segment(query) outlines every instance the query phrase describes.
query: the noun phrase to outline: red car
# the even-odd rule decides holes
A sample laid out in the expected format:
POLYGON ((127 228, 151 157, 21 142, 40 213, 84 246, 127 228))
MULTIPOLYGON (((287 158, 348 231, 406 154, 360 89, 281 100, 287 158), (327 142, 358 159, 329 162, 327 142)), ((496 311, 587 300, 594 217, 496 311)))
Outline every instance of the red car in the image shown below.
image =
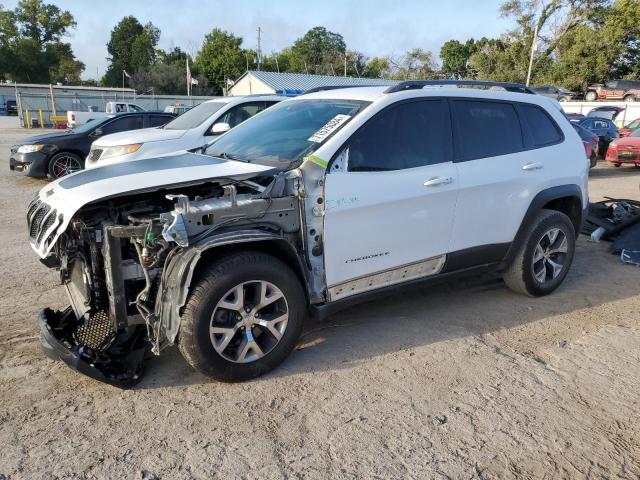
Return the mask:
POLYGON ((614 164, 614 166, 619 167, 624 163, 633 164, 637 167, 640 167, 640 130, 636 130, 628 136, 624 138, 619 138, 610 143, 606 156, 606 160, 614 164))
POLYGON ((618 130, 620 137, 627 137, 635 130, 640 129, 640 118, 634 120, 622 128, 618 129, 618 130))

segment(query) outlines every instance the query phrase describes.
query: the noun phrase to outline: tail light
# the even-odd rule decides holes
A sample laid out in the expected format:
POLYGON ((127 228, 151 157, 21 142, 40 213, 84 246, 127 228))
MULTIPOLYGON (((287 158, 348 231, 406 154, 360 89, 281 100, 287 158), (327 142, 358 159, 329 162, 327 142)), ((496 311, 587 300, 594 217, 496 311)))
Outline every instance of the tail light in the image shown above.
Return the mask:
POLYGON ((591 145, 589 142, 583 141, 583 143, 585 150, 587 158, 590 158, 592 153, 592 150, 591 145))

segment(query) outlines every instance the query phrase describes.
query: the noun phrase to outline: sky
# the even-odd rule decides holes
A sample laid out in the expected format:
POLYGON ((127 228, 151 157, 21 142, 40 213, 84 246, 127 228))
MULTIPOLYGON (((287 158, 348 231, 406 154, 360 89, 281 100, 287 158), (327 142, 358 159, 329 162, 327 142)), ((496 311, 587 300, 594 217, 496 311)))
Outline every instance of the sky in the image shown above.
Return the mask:
MULTIPOLYGON (((78 25, 66 40, 71 43, 74 53, 86 66, 83 79, 102 77, 108 65, 106 46, 112 29, 124 16, 133 15, 143 24, 150 21, 162 31, 158 47, 168 49, 178 46, 192 54, 197 53, 206 33, 217 27, 242 37, 244 48, 257 48, 257 28, 262 28, 262 50, 265 55, 290 45, 313 26, 322 26, 343 35, 348 49, 361 51, 368 56, 401 55, 406 51, 417 47, 432 51, 437 56, 441 45, 447 40, 497 36, 511 27, 511 22, 499 16, 499 7, 503 0, 408 0, 404 1, 382 0, 329 0, 311 2, 287 0, 146 0, 114 0, 104 1, 82 0, 44 0, 71 12, 78 25)), ((18 0, 1 0, 6 9, 13 9, 18 0)))

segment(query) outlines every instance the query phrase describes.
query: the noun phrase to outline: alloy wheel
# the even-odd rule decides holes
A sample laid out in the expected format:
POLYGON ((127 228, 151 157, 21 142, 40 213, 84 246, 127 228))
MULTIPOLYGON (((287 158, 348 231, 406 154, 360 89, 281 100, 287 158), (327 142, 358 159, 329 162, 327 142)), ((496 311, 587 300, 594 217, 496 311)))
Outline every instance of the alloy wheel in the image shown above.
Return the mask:
POLYGON ((554 280, 560 275, 563 270, 568 251, 568 241, 564 232, 559 228, 552 228, 543 234, 536 246, 533 257, 533 272, 534 276, 538 282, 543 283, 554 280))
POLYGON ((272 283, 260 280, 242 282, 228 291, 217 304, 212 315, 210 325, 210 338, 215 351, 226 360, 237 363, 249 363, 264 357, 278 345, 286 330, 289 316, 287 301, 282 291, 272 283))
POLYGON ((82 169, 82 165, 80 163, 76 158, 67 155, 63 155, 55 159, 52 170, 56 178, 59 178, 76 172, 82 169))

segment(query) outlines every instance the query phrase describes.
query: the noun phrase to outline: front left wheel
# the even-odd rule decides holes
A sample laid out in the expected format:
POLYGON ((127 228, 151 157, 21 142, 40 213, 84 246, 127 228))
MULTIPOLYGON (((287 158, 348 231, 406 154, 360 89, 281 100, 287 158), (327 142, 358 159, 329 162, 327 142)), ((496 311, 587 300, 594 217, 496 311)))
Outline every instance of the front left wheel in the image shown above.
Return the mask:
POLYGON ((264 253, 248 251, 229 254, 217 259, 201 276, 193 288, 185 306, 181 321, 178 343, 179 349, 189 364, 202 373, 217 380, 228 382, 245 381, 259 376, 277 367, 293 349, 301 333, 306 313, 306 298, 297 275, 282 261, 264 253))
POLYGON ((53 179, 57 179, 83 169, 83 161, 78 155, 68 152, 59 152, 50 159, 48 167, 48 173, 53 179))

